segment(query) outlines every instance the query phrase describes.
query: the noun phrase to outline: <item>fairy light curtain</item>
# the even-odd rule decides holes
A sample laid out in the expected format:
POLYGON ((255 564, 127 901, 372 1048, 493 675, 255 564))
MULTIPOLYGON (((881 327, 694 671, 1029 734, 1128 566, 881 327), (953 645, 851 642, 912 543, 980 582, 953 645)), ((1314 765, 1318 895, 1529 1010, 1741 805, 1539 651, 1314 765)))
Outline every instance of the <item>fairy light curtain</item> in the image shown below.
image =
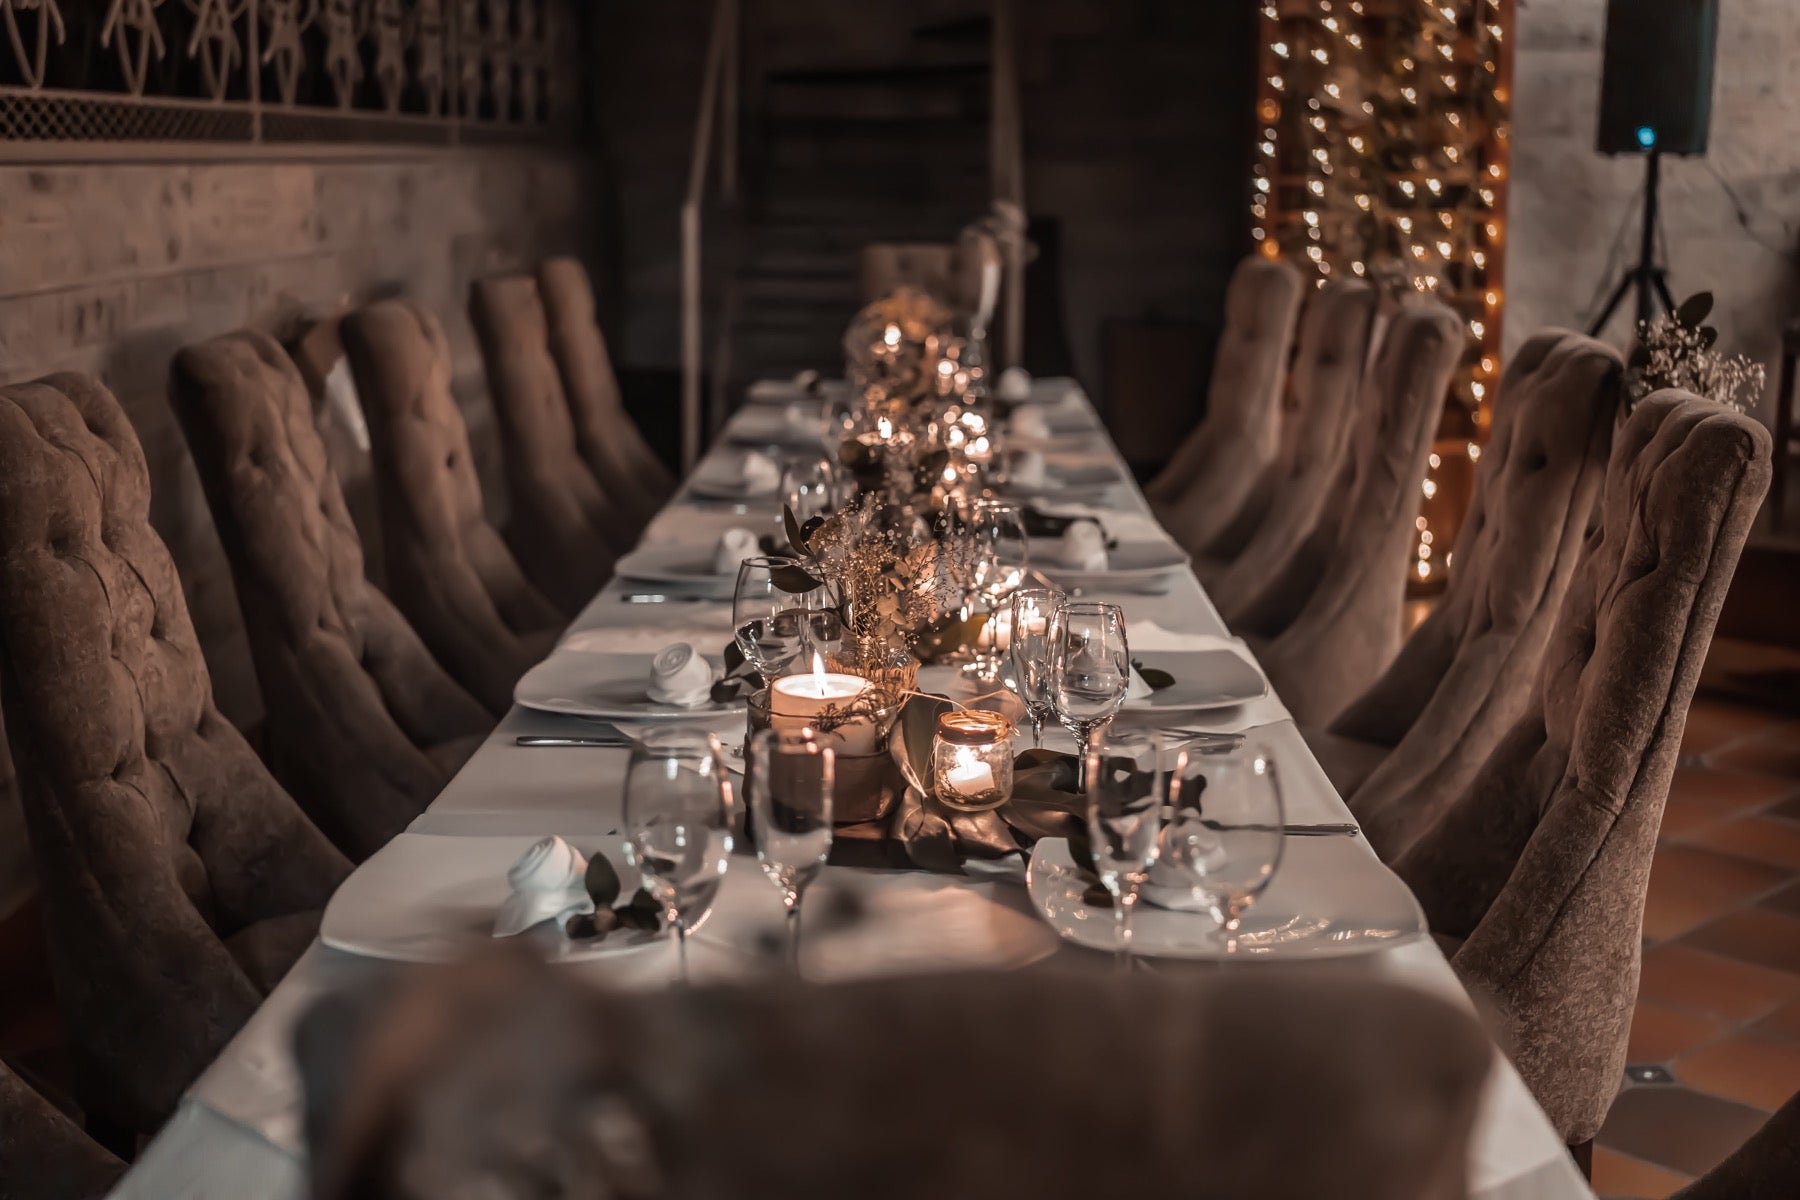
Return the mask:
POLYGON ((1320 284, 1335 273, 1367 277, 1394 295, 1408 289, 1433 293, 1463 315, 1471 336, 1422 486, 1413 575, 1422 588, 1441 584, 1489 421, 1488 402, 1498 377, 1509 138, 1510 38, 1514 0, 1266 0, 1262 12, 1263 41, 1257 158, 1252 184, 1253 235, 1263 253, 1313 265, 1320 284))

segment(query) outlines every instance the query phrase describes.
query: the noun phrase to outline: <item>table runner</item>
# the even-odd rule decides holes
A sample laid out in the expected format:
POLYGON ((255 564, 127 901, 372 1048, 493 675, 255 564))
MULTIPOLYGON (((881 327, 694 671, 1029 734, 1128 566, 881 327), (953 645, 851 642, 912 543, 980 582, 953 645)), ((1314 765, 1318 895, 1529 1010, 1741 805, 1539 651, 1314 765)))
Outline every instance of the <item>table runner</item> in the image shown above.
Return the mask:
MULTIPOLYGON (((393 967, 314 945, 191 1090, 180 1109, 112 1194, 118 1198, 296 1200, 304 1194, 299 1088, 288 1050, 294 1020, 318 995, 393 967)), ((894 970, 1017 964, 1057 955, 1104 971, 1111 961, 1061 943, 1036 917, 1022 886, 918 873, 849 872, 830 867, 820 883, 847 882, 876 899, 866 933, 833 947, 826 974, 834 977, 894 970), (936 931, 957 925, 945 913, 975 914, 981 938, 945 947, 936 931)), ((515 707, 409 832, 463 837, 548 834, 587 839, 617 834, 624 751, 522 749, 513 738, 556 721, 515 707)), ((1471 1158, 1471 1194, 1481 1200, 1593 1197, 1515 1070, 1497 1053, 1471 1158)), ((581 614, 567 632, 607 631, 621 650, 644 651, 679 639, 723 645, 731 634, 729 604, 628 605, 620 597, 637 588, 615 579, 581 614)), ((1277 698, 1182 724, 1245 732, 1269 746, 1282 768, 1290 821, 1346 821, 1350 816, 1277 698)), ((716 912, 689 943, 694 974, 699 979, 736 979, 757 966, 748 950, 762 922, 778 918, 779 901, 754 866, 734 865, 716 912)), ((1230 636, 1193 575, 1183 572, 1165 594, 1088 594, 1124 605, 1137 649, 1177 649, 1230 636)), ((776 521, 776 500, 759 509, 697 501, 684 489, 648 527, 646 540, 712 544, 726 528, 776 521)), ((1463 993, 1443 955, 1429 939, 1340 962, 1334 970, 1369 972, 1462 999, 1463 993)), ((647 950, 579 968, 620 986, 662 986, 673 977, 673 956, 647 950)), ((1099 504, 1148 521, 1148 507, 1103 433, 1094 438, 1122 475, 1099 504)), ((1062 387, 1061 417, 1100 430, 1086 396, 1070 384, 1062 387)), ((1206 966, 1158 962, 1158 969, 1205 970, 1206 966)), ((723 437, 708 457, 735 453, 723 437)), ((1073 747, 1059 732, 1047 744, 1073 747)))

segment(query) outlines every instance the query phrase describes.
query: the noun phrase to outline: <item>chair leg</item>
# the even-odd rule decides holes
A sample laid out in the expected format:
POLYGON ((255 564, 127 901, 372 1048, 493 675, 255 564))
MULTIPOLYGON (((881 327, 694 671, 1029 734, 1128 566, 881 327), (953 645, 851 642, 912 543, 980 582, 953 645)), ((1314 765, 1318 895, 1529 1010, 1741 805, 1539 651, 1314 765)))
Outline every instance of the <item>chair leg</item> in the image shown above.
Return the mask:
POLYGON ((1568 1149, 1573 1159, 1587 1182, 1592 1183, 1593 1140, 1591 1138, 1583 1142, 1569 1145, 1568 1149))

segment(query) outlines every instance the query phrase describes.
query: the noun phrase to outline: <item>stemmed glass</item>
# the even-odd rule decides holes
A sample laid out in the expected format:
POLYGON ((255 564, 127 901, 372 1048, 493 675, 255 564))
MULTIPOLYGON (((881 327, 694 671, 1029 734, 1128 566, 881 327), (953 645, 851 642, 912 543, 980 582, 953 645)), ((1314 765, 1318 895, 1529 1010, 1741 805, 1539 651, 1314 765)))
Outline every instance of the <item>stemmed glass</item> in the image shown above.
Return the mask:
POLYGON ((990 679, 998 675, 1002 658, 993 634, 996 615, 1002 605, 1021 584, 1028 565, 1028 542, 1022 511, 1017 505, 982 498, 975 501, 971 507, 970 520, 976 544, 976 555, 972 580, 973 590, 985 603, 990 633, 989 648, 977 650, 973 670, 982 677, 990 679))
POLYGON ((739 568, 733 597, 733 625, 736 644, 766 681, 787 674, 808 648, 809 638, 814 635, 813 614, 824 606, 822 588, 806 593, 789 592, 777 583, 784 572, 806 570, 805 564, 796 558, 780 556, 757 556, 744 559, 739 568))
POLYGON ((1120 606, 1098 602, 1067 601, 1056 608, 1050 624, 1051 692, 1058 717, 1078 741, 1081 777, 1077 785, 1085 791, 1085 774, 1093 735, 1109 723, 1124 701, 1129 684, 1130 664, 1124 617, 1120 606))
POLYGON ((788 509, 792 511, 797 522, 803 526, 812 517, 828 517, 840 507, 837 475, 829 462, 821 458, 789 461, 783 468, 780 486, 780 492, 788 509))
POLYGON ((648 732, 631 750, 624 784, 623 815, 626 859, 642 873, 645 888, 662 907, 675 936, 681 981, 688 981, 687 936, 709 912, 725 874, 732 845, 732 791, 717 736, 694 729, 667 729, 648 732))
POLYGON ((1280 863, 1285 844, 1283 797, 1270 751, 1260 745, 1211 746, 1191 744, 1171 781, 1171 814, 1163 835, 1157 886, 1184 890, 1214 917, 1228 954, 1237 951, 1237 932, 1244 913, 1268 885, 1280 863))
POLYGON ((1160 734, 1131 732, 1104 736, 1085 755, 1088 826, 1094 866, 1103 884, 1112 895, 1117 935, 1115 961, 1121 969, 1129 969, 1131 953, 1131 916, 1142 887, 1156 859, 1170 773, 1165 763, 1166 744, 1160 734))
POLYGON ((1051 679, 1052 670, 1050 628, 1054 612, 1062 594, 1051 589, 1033 587, 1016 591, 1010 601, 1010 646, 1015 668, 1015 686, 1032 722, 1035 748, 1041 747, 1043 723, 1055 715, 1056 708, 1051 679))
POLYGON ((758 859, 764 871, 780 891, 786 915, 786 955, 790 970, 798 974, 801 901, 805 890, 824 867, 832 842, 835 753, 807 734, 796 736, 769 729, 754 734, 748 745, 747 784, 758 859))

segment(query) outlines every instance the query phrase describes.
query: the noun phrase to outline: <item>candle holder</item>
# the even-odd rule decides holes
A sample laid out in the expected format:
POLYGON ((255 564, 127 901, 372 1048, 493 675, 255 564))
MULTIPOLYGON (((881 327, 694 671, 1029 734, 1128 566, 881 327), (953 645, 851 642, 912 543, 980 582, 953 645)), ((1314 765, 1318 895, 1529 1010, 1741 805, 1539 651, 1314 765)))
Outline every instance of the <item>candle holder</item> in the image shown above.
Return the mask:
POLYGON ((939 716, 933 740, 932 767, 934 789, 939 802, 950 808, 972 812, 986 811, 1000 807, 1010 799, 1013 785, 1012 722, 999 713, 982 710, 953 709, 939 716))
MULTIPOLYGON (((833 823, 839 825, 858 824, 882 819, 890 811, 904 786, 904 782, 890 752, 890 736, 902 706, 901 701, 888 706, 873 708, 865 718, 870 724, 870 740, 860 744, 873 747, 869 752, 846 752, 841 743, 835 747, 835 792, 833 806, 833 823)), ((769 689, 765 688, 750 695, 747 701, 747 743, 758 731, 775 727, 780 715, 771 711, 769 689)))

